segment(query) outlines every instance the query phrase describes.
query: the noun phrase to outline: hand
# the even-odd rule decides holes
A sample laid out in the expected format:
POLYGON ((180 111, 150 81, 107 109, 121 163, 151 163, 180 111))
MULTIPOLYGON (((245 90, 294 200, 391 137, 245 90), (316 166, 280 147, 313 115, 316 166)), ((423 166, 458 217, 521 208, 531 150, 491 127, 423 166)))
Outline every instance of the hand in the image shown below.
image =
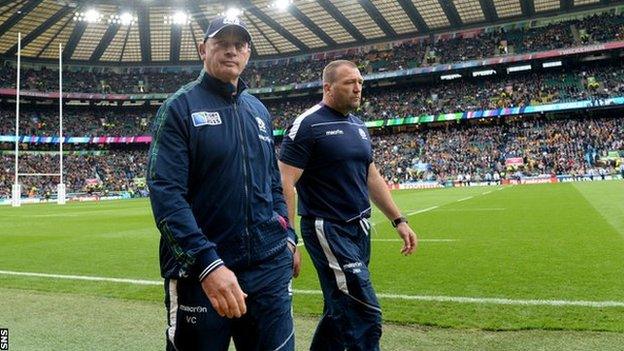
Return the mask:
POLYGON ((299 276, 301 265, 301 261, 300 252, 297 248, 296 246, 289 242, 288 243, 288 247, 291 251, 293 255, 293 277, 297 278, 299 276))
POLYGON ((417 237, 416 235, 406 222, 403 222, 398 225, 396 229, 400 237, 403 239, 404 243, 402 250, 401 248, 401 253, 406 256, 412 254, 416 249, 418 245, 417 237))
POLYGON ((215 310, 221 317, 234 318, 238 318, 246 313, 246 306, 245 299, 247 296, 241 289, 234 273, 225 266, 220 266, 203 279, 201 283, 203 289, 215 310))

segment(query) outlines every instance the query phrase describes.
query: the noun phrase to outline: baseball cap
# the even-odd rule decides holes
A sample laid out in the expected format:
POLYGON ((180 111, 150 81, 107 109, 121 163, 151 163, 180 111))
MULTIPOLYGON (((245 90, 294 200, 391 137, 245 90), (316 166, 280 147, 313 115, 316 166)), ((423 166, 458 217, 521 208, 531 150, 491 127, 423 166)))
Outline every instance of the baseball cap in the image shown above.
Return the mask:
POLYGON ((241 28, 244 32, 246 36, 249 43, 253 42, 251 36, 246 24, 243 20, 238 17, 234 16, 219 16, 211 21, 204 35, 204 41, 217 35, 219 32, 228 27, 236 27, 241 28))

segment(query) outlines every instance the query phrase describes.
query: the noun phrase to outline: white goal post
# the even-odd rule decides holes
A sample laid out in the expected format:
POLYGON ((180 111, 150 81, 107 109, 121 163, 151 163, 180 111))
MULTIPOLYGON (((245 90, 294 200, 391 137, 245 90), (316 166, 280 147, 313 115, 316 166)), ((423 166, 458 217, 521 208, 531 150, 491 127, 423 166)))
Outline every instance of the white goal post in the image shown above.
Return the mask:
POLYGON ((25 177, 59 177, 59 182, 57 185, 57 203, 61 205, 66 204, 66 187, 64 183, 63 170, 63 103, 62 96, 63 92, 62 87, 62 44, 59 44, 59 173, 19 173, 19 142, 20 96, 21 50, 21 33, 19 31, 17 41, 17 67, 16 90, 16 106, 15 129, 15 146, 14 183, 12 186, 12 199, 11 203, 13 207, 19 207, 21 204, 21 185, 19 181, 20 176, 25 177))

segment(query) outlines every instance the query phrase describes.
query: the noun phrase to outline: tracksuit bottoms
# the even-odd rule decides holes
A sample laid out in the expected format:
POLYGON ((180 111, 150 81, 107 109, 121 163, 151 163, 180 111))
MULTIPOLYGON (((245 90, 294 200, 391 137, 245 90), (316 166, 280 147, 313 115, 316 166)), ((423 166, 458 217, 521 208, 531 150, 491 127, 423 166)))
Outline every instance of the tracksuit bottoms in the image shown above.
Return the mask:
POLYGON ((318 218, 301 217, 301 234, 307 250, 317 271, 324 298, 324 311, 314 335, 310 350, 315 351, 360 351, 372 351, 379 350, 379 341, 382 333, 381 316, 381 309, 372 285, 368 268, 370 259, 370 224, 366 218, 346 223, 318 218))
POLYGON ((295 346, 292 313, 292 293, 291 286, 293 257, 291 251, 287 248, 271 259, 248 268, 234 271, 242 290, 248 295, 246 299, 247 313, 239 319, 232 319, 221 317, 216 313, 198 281, 194 279, 165 279, 165 303, 168 314, 168 327, 166 331, 167 350, 220 351, 227 351, 232 337, 237 350, 242 351, 293 351, 295 346))

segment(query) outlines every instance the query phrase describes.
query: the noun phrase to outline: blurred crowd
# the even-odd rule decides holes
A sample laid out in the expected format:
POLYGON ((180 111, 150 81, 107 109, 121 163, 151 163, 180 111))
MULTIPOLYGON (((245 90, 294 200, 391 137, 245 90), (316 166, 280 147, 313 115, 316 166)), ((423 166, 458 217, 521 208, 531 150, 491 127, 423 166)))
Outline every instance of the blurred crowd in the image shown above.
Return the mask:
MULTIPOLYGON (((452 34, 402 42, 387 48, 358 49, 337 55, 327 55, 323 58, 313 55, 296 59, 250 62, 242 77, 252 87, 265 87, 307 82, 320 79, 322 69, 329 61, 340 58, 354 61, 364 73, 380 72, 485 58, 497 56, 563 48, 624 39, 624 15, 610 12, 590 15, 579 19, 565 20, 531 27, 513 28, 502 26, 494 30, 452 34)), ((157 72, 143 68, 139 70, 125 69, 123 73, 113 70, 86 72, 63 71, 63 83, 65 92, 100 93, 173 93, 182 85, 196 79, 198 72, 189 67, 182 71, 170 72, 157 72)), ((39 70, 22 69, 22 89, 41 91, 58 91, 58 71, 43 68, 39 70)), ((8 65, 0 68, 0 87, 15 87, 16 70, 8 65)))
MULTIPOLYGON (((470 111, 517 107, 584 100, 601 99, 617 96, 624 96, 624 64, 593 66, 562 71, 552 71, 528 73, 524 72, 501 76, 492 76, 484 78, 469 78, 439 83, 425 83, 418 85, 404 86, 392 88, 364 89, 361 109, 355 113, 365 121, 382 119, 412 117, 425 114, 430 115, 470 111)), ((285 101, 265 101, 272 115, 276 128, 284 128, 300 114, 321 99, 320 97, 285 101)))
MULTIPOLYGON (((449 182, 484 181, 545 174, 602 175, 617 172, 621 166, 607 159, 609 151, 624 154, 624 117, 571 117, 562 119, 540 116, 425 124, 410 132, 376 131, 373 138, 375 160, 385 180, 390 183, 418 181, 449 182)), ((624 39, 624 15, 608 12, 581 18, 522 28, 501 27, 497 30, 445 35, 400 43, 386 49, 352 50, 339 57, 326 55, 270 62, 251 62, 243 77, 253 88, 319 80, 323 67, 331 60, 339 58, 353 60, 364 74, 485 58, 494 56, 562 48, 624 39)), ((586 100, 601 101, 609 97, 624 96, 624 61, 585 63, 581 67, 534 71, 507 74, 503 72, 487 77, 466 77, 450 81, 426 81, 364 89, 361 108, 354 113, 366 121, 543 104, 586 100)), ((67 192, 101 193, 123 191, 145 195, 144 181, 147 152, 145 147, 128 145, 120 148, 72 151, 64 158, 67 192)), ((65 92, 102 93, 170 93, 197 77, 198 71, 163 72, 145 68, 137 70, 119 68, 115 71, 99 68, 92 72, 64 72, 63 83, 65 92)), ((156 107, 140 107, 67 106, 64 110, 64 135, 79 137, 106 136, 133 136, 149 134, 156 107)), ((58 112, 54 106, 35 106, 24 104, 20 116, 20 135, 58 136, 58 112)), ((268 99, 264 101, 274 119, 274 129, 284 129, 301 113, 321 100, 321 95, 304 97, 268 99)), ((58 154, 45 151, 46 145, 25 145, 30 149, 20 155, 20 173, 54 173, 58 171, 58 154)), ((22 89, 51 92, 58 90, 58 70, 43 69, 22 69, 22 89)), ((31 197, 56 193, 58 177, 22 177, 22 193, 31 197)), ((0 156, 0 197, 10 197, 14 157, 5 151, 0 156)), ((0 135, 14 135, 14 105, 0 105, 0 135)), ((0 68, 0 87, 14 87, 16 70, 8 65, 0 68)))
MULTIPOLYGON (((518 117, 496 120, 485 120, 467 123, 448 123, 429 127, 423 126, 415 131, 373 136, 374 160, 387 183, 400 183, 418 181, 431 181, 443 183, 450 181, 481 181, 548 174, 595 175, 617 173, 619 165, 604 159, 611 152, 619 152, 624 158, 624 117, 575 117, 563 119, 518 117), (520 165, 511 165, 506 162, 513 158, 520 159, 520 165)), ((64 157, 67 192, 112 191, 129 191, 138 194, 145 190, 144 181, 147 158, 147 149, 124 151, 117 149, 99 154, 72 154, 64 157)), ((22 153, 20 157, 20 173, 58 173, 58 154, 44 154, 22 153)), ((44 196, 48 192, 55 193, 59 177, 28 177, 21 180, 23 194, 44 196)), ((14 155, 1 155, 0 197, 9 197, 13 176, 14 155)))
MULTIPOLYGON (((128 191, 139 194, 145 187, 142 180, 135 184, 135 179, 145 177, 145 171, 147 163, 147 150, 133 150, 129 151, 115 150, 110 150, 100 154, 90 154, 86 152, 79 154, 71 154, 64 156, 64 174, 67 193, 99 193, 117 191, 128 191)), ((35 153, 31 152, 22 152, 19 157, 19 173, 59 173, 59 158, 58 153, 35 153)), ((44 196, 48 193, 56 194, 56 188, 59 181, 59 176, 44 176, 40 177, 21 177, 22 191, 23 196, 44 196)), ((5 154, 0 156, 0 168, 2 172, 0 176, 0 197, 11 197, 11 187, 14 181, 14 155, 5 154)))
MULTIPOLYGON (((151 119, 155 114, 156 110, 145 110, 110 108, 103 109, 65 108, 63 112, 63 132, 64 136, 79 137, 108 136, 136 136, 149 134, 151 119)), ((57 109, 36 109, 23 107, 20 111, 20 135, 39 136, 59 136, 59 115, 57 109)), ((11 107, 0 109, 0 135, 15 135, 15 112, 11 107)))
POLYGON ((465 180, 482 181, 493 179, 495 174, 502 178, 509 178, 548 174, 593 175, 617 173, 619 164, 606 160, 610 152, 619 152, 624 158, 624 117, 612 118, 574 118, 564 119, 530 118, 525 117, 458 125, 448 124, 443 127, 421 129, 415 132, 378 136, 373 137, 375 160, 386 181, 396 183, 424 180, 440 182, 465 180), (519 158, 521 166, 508 164, 507 160, 519 158))
MULTIPOLYGON (((580 68, 528 73, 524 72, 486 77, 461 79, 441 82, 404 85, 391 88, 364 88, 361 109, 355 113, 365 121, 470 111, 517 107, 584 100, 597 100, 624 95, 624 62, 608 64, 603 63, 585 66, 580 68)), ((68 136, 133 136, 149 134, 152 118, 156 112, 156 107, 136 108, 103 107, 89 108, 68 106, 64 110, 64 134, 68 136)), ((35 108, 23 106, 20 116, 20 135, 52 136, 58 134, 58 111, 54 108, 35 108)), ((285 129, 300 114, 320 101, 320 96, 290 99, 273 99, 264 101, 272 116, 274 129, 285 129)), ((0 135, 14 135, 14 106, 0 107, 0 135)))

